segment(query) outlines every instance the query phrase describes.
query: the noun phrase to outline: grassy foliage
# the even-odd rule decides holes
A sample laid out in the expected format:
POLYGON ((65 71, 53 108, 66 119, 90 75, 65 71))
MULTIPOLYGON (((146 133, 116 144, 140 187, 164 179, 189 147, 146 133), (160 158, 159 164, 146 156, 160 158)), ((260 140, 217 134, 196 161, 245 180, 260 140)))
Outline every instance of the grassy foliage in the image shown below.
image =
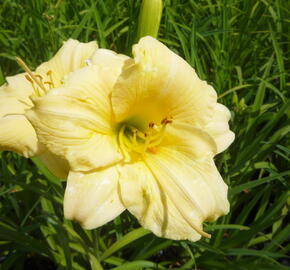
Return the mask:
MULTIPOLYGON (((282 0, 165 0, 159 38, 172 49, 186 59, 197 71, 200 77, 210 82, 218 92, 221 101, 232 110, 231 126, 237 137, 230 149, 215 158, 219 168, 230 189, 231 212, 216 223, 206 225, 205 230, 212 233, 212 239, 204 239, 195 243, 187 241, 174 241, 158 238, 138 225, 134 217, 126 213, 101 228, 90 231, 83 230, 79 225, 63 219, 62 201, 65 183, 61 183, 35 160, 27 160, 9 152, 1 153, 0 185, 0 259, 1 269, 92 269, 96 270, 105 269, 125 270, 150 269, 271 270, 289 269, 289 244, 290 227, 286 219, 289 206, 290 145, 289 136, 290 124, 289 77, 290 58, 289 51, 289 18, 290 2, 282 0)), ((128 0, 57 0, 2 0, 0 6, 0 84, 4 82, 4 77, 21 72, 13 58, 20 55, 32 68, 51 57, 64 41, 71 37, 82 41, 97 40, 100 46, 129 54, 136 35, 136 25, 140 1, 128 0)))

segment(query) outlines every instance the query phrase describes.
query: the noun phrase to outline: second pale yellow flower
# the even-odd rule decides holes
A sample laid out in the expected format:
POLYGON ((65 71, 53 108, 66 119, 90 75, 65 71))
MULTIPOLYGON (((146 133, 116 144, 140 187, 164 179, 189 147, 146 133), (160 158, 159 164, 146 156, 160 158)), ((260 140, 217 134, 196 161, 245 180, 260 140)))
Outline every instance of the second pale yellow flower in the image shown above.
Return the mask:
POLYGON ((27 119, 25 115, 25 111, 33 107, 32 98, 43 96, 47 94, 51 89, 61 86, 63 78, 71 72, 87 65, 86 63, 97 49, 97 45, 95 42, 85 43, 81 43, 75 40, 69 39, 62 47, 52 59, 42 64, 34 71, 30 71, 24 62, 20 59, 18 60, 20 64, 27 72, 6 78, 7 83, 0 87, 0 150, 6 150, 13 151, 26 157, 38 156, 51 171, 60 178, 66 178, 68 171, 68 164, 65 160, 49 151, 44 145, 39 143, 37 136, 33 127, 27 119))

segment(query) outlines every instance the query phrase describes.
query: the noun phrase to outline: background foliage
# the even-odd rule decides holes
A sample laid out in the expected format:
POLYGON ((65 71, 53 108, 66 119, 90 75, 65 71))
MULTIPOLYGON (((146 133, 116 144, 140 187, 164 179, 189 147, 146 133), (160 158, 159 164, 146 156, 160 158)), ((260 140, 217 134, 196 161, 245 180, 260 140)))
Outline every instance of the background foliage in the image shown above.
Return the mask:
MULTIPOLYGON (((287 222, 290 166, 289 133, 290 128, 289 75, 289 35, 290 1, 282 0, 165 0, 159 39, 186 59, 197 71, 200 77, 210 82, 218 92, 220 100, 232 110, 231 127, 236 134, 236 139, 231 148, 216 158, 219 169, 228 185, 231 204, 231 214, 219 219, 217 223, 205 225, 205 230, 212 233, 212 238, 195 242, 161 239, 140 227, 135 219, 126 212, 102 228, 90 231, 83 230, 79 225, 63 219, 62 201, 65 183, 61 183, 35 160, 27 160, 12 153, 2 152, 0 160, 0 269, 115 269, 197 269, 272 270, 289 269, 289 243, 290 226, 287 222)), ((20 55, 32 69, 53 55, 65 39, 74 38, 83 41, 97 40, 100 46, 129 54, 135 39, 138 13, 141 1, 129 0, 2 0, 0 4, 0 84, 4 83, 4 76, 19 74, 20 70, 13 58, 20 55)))

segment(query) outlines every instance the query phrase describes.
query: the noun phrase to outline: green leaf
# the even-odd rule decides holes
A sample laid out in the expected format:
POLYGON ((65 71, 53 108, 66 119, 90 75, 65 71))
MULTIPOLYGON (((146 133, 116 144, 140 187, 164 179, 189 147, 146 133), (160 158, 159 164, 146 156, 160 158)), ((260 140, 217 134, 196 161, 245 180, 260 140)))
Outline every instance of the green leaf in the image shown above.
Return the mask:
POLYGON ((239 185, 230 189, 230 193, 231 195, 235 195, 241 192, 246 189, 249 189, 254 188, 260 185, 268 183, 274 180, 279 180, 279 177, 287 176, 290 175, 290 169, 289 171, 283 172, 276 175, 265 177, 257 180, 253 180, 247 183, 239 185))
POLYGON ((142 228, 135 229, 135 230, 130 232, 127 234, 122 238, 109 247, 102 255, 101 258, 103 260, 119 250, 125 246, 138 239, 150 233, 151 232, 147 230, 141 227, 142 228))

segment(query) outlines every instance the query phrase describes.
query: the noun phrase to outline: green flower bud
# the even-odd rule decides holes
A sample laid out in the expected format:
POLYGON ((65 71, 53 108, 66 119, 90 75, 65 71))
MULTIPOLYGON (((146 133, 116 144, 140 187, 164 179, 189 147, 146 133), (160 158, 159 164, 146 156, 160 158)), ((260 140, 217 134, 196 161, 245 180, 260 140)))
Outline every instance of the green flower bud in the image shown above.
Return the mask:
POLYGON ((138 40, 142 37, 147 36, 151 36, 155 38, 157 38, 159 29, 162 12, 162 0, 143 0, 141 7, 139 16, 138 33, 138 40))

